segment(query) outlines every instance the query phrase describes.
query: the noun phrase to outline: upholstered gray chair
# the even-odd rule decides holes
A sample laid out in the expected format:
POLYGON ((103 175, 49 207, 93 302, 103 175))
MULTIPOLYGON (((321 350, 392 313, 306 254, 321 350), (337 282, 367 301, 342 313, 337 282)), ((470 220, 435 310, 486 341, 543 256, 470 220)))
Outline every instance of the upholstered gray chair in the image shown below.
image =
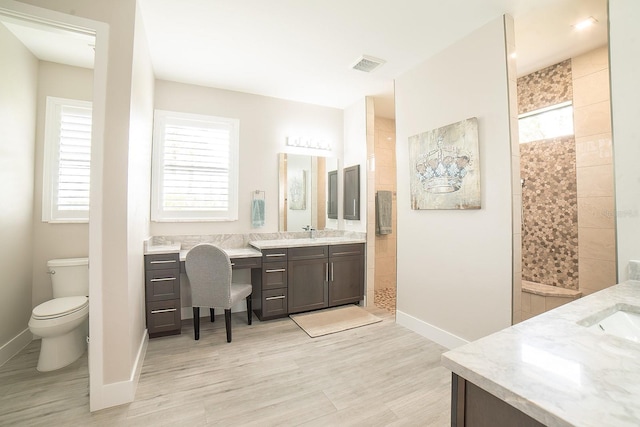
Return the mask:
POLYGON ((199 340, 200 318, 200 307, 210 307, 212 322, 214 317, 214 308, 224 308, 227 342, 231 342, 232 338, 231 327, 231 307, 242 299, 246 297, 248 320, 250 326, 252 322, 251 296, 252 290, 252 284, 236 284, 231 282, 232 276, 232 267, 229 257, 223 250, 212 244, 203 243, 195 246, 187 252, 185 264, 186 272, 191 286, 194 330, 195 340, 199 340))

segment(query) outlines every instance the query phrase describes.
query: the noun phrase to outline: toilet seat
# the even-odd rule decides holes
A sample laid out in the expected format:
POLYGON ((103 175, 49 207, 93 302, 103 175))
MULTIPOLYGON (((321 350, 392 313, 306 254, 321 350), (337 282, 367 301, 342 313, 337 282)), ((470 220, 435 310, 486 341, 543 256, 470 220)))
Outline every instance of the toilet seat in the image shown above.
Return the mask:
POLYGON ((72 297, 67 297, 57 298, 44 302, 33 309, 32 315, 32 319, 37 320, 46 320, 53 319, 69 315, 82 310, 88 306, 88 297, 84 296, 74 296, 72 297))

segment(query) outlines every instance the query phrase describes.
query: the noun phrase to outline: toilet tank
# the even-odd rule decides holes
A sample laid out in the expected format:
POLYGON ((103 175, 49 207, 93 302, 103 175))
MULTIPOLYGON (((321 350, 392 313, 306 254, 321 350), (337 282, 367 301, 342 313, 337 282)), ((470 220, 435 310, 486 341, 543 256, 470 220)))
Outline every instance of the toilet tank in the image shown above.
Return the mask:
POLYGON ((67 259, 55 259, 47 261, 47 266, 49 271, 52 283, 53 297, 58 298, 70 296, 89 296, 89 281, 88 258, 71 258, 67 259))

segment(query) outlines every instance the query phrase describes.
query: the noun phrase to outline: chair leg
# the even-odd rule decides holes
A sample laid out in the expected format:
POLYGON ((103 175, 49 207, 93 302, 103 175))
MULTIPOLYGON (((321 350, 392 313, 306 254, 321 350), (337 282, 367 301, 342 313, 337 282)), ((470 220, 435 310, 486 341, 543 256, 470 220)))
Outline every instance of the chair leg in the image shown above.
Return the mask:
POLYGON ((229 309, 225 309, 225 322, 227 338, 227 342, 229 343, 232 341, 231 322, 231 310, 229 309))
POLYGON ((198 307, 193 307, 193 318, 194 332, 194 336, 195 340, 199 340, 200 316, 199 318, 200 312, 200 308, 198 307))
POLYGON ((210 321, 212 322, 216 321, 214 319, 215 314, 215 310, 214 308, 210 308, 210 321))
POLYGON ((251 325, 252 323, 252 302, 251 295, 250 295, 246 297, 247 312, 248 318, 248 325, 251 325))

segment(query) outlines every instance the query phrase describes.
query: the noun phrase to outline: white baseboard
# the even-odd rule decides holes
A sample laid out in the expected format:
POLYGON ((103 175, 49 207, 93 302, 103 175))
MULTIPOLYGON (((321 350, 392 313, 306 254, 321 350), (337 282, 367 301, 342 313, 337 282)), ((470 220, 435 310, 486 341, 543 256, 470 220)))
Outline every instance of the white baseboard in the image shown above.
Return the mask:
POLYGON ((148 344, 148 332, 145 328, 139 347, 135 362, 128 380, 114 383, 104 384, 101 391, 100 402, 92 406, 91 410, 94 411, 124 404, 129 403, 134 401, 136 391, 148 344))
POLYGON ((34 339, 32 334, 28 328, 27 328, 1 347, 0 348, 0 366, 1 366, 17 354, 24 348, 34 339))
POLYGON ((455 335, 412 316, 401 311, 396 311, 396 323, 397 323, 417 333, 422 336, 443 346, 449 349, 452 349, 468 343, 469 341, 463 339, 455 335))

